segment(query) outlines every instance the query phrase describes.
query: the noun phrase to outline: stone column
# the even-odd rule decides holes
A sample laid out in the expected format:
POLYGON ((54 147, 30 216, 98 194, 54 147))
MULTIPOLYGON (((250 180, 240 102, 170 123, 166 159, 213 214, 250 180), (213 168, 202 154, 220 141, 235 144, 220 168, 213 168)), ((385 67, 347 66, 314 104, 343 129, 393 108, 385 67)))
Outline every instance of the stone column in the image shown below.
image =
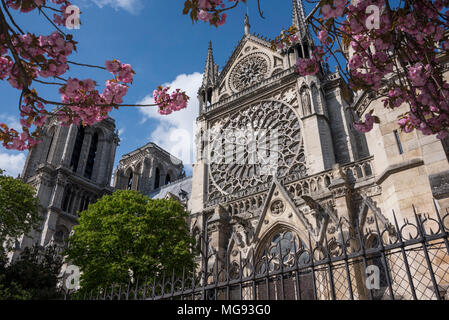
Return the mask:
POLYGON ((197 213, 202 211, 205 206, 206 190, 207 187, 208 165, 210 159, 208 159, 208 154, 210 147, 208 142, 209 138, 208 134, 207 123, 205 119, 199 119, 196 124, 198 134, 203 130, 203 135, 199 134, 197 137, 197 141, 196 145, 197 149, 195 162, 193 165, 193 173, 192 190, 191 197, 189 200, 189 207, 192 213, 197 213))
MULTIPOLYGON (((208 271, 212 272, 224 270, 226 267, 226 255, 227 247, 229 236, 230 229, 229 222, 230 217, 228 212, 221 205, 217 205, 213 215, 208 222, 207 230, 209 239, 209 250, 215 249, 216 253, 209 259, 208 264, 208 271), (216 262, 219 266, 214 266, 216 262), (216 260, 218 257, 218 261, 216 260)), ((219 281, 223 281, 225 279, 219 279, 219 281)), ((211 253, 209 251, 209 256, 211 253)))
POLYGON ((152 162, 150 158, 145 157, 142 165, 141 176, 140 175, 138 190, 140 190, 145 194, 149 193, 149 190, 151 190, 151 181, 150 176, 151 178, 150 171, 151 173, 152 162))
POLYGON ((119 140, 117 135, 114 135, 113 139, 113 143, 111 143, 107 149, 108 149, 109 153, 107 153, 107 158, 105 155, 105 160, 107 159, 108 162, 106 166, 104 171, 100 174, 99 181, 104 181, 106 185, 110 185, 111 183, 111 177, 115 160, 116 151, 117 147, 119 144, 119 140))
POLYGON ((51 240, 56 230, 56 226, 59 214, 53 210, 49 209, 45 218, 45 221, 44 226, 41 233, 41 237, 39 243, 42 246, 46 246, 51 240))
MULTIPOLYGON (((54 147, 49 156, 49 163, 54 165, 57 166, 61 164, 65 147, 66 147, 67 142, 66 142, 69 129, 70 128, 59 126, 58 126, 54 136, 54 147)), ((73 148, 73 143, 72 146, 73 148)))
POLYGON ((104 171, 104 168, 107 164, 105 160, 109 151, 107 147, 107 140, 105 139, 100 139, 99 138, 97 151, 92 175, 92 181, 102 184, 104 181, 101 180, 103 171, 104 171))
POLYGON ((58 218, 58 213, 56 210, 60 209, 62 205, 62 201, 64 194, 66 183, 62 176, 58 176, 56 182, 52 195, 50 199, 50 204, 49 208, 46 213, 45 220, 42 230, 41 235, 40 242, 39 240, 40 245, 45 246, 51 239, 56 229, 56 225, 58 218))
MULTIPOLYGON (((48 135, 48 131, 47 131, 44 138, 43 142, 35 148, 29 153, 35 153, 39 150, 38 155, 31 155, 34 157, 38 157, 39 159, 39 163, 46 163, 47 161, 47 155, 49 155, 48 159, 50 163, 51 162, 50 151, 51 153, 50 147, 51 149, 52 136, 46 136, 48 135)), ((57 131, 55 128, 53 136, 53 142, 56 142, 56 135, 57 131)), ((27 157, 27 162, 25 166, 29 165, 28 164, 28 159, 27 157)))
MULTIPOLYGON (((313 104, 314 99, 310 99, 311 109, 312 114, 304 114, 301 112, 303 128, 304 143, 307 165, 310 175, 322 172, 331 168, 335 163, 335 158, 332 133, 329 123, 329 119, 325 116, 315 112, 316 108, 313 104)), ((297 87, 300 106, 299 110, 304 110, 303 103, 300 92, 301 88, 299 86, 300 84, 298 79, 298 87, 297 87)), ((315 77, 308 76, 307 81, 308 83, 320 81, 315 77)), ((310 95, 310 88, 306 93, 310 95)))
MULTIPOLYGON (((351 208, 351 196, 353 192, 342 169, 338 164, 333 167, 334 171, 334 178, 329 186, 329 190, 332 191, 335 204, 335 209, 339 218, 342 218, 348 222, 349 226, 347 225, 342 226, 343 232, 348 231, 350 239, 350 250, 357 252, 361 249, 356 225, 358 220, 351 208)), ((368 299, 368 294, 365 283, 365 267, 361 261, 353 264, 355 280, 351 282, 357 291, 361 300, 365 300, 368 299)), ((348 285, 346 282, 343 286, 348 285)), ((344 238, 346 242, 348 239, 344 238)))
POLYGON ((82 193, 84 193, 80 190, 75 193, 75 197, 73 201, 73 207, 72 212, 69 212, 75 216, 78 216, 78 214, 80 207, 82 199, 82 193))
POLYGON ((89 153, 91 143, 93 134, 91 130, 86 130, 85 136, 83 144, 81 151, 78 167, 77 171, 77 175, 84 176, 84 172, 86 167, 87 160, 89 153))
POLYGON ((64 194, 66 183, 65 178, 60 175, 58 175, 53 191, 52 195, 50 199, 50 203, 49 205, 50 207, 61 208, 62 204, 62 201, 64 194))
POLYGON ((76 126, 72 124, 69 129, 69 132, 67 137, 65 140, 65 144, 62 157, 61 164, 65 167, 69 168, 75 142, 78 129, 77 126, 76 126))
POLYGON ((133 172, 133 178, 132 185, 131 189, 137 191, 139 190, 139 186, 141 178, 141 173, 136 170, 136 171, 133 172))

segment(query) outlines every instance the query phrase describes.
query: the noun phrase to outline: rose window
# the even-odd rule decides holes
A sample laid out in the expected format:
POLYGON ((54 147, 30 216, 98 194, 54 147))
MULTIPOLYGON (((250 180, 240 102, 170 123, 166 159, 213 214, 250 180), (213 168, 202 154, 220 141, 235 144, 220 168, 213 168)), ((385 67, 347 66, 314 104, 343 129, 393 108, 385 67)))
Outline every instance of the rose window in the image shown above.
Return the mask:
POLYGON ((218 125, 212 128, 209 140, 209 201, 272 181, 273 176, 280 178, 290 174, 298 174, 302 177, 306 175, 302 132, 299 119, 294 109, 282 102, 269 100, 258 103, 231 114, 218 125))
POLYGON ((231 73, 231 86, 234 91, 240 91, 253 85, 265 79, 268 73, 269 65, 267 59, 262 56, 256 55, 250 55, 241 61, 234 69, 231 73))

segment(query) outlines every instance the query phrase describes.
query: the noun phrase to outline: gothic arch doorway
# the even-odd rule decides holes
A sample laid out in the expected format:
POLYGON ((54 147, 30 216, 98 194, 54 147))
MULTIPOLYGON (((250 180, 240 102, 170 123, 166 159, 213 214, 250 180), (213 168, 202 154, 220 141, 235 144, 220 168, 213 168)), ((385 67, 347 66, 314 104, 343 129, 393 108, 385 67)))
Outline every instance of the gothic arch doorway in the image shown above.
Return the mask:
POLYGON ((257 300, 314 300, 313 279, 312 269, 307 267, 311 260, 309 251, 304 243, 298 235, 296 231, 284 226, 280 226, 265 236, 260 243, 256 252, 255 271, 257 275, 265 275, 268 277, 264 281, 256 284, 257 288, 257 300), (271 276, 270 275, 282 270, 282 276, 277 275, 271 276), (285 272, 285 270, 291 270, 291 272, 285 272))

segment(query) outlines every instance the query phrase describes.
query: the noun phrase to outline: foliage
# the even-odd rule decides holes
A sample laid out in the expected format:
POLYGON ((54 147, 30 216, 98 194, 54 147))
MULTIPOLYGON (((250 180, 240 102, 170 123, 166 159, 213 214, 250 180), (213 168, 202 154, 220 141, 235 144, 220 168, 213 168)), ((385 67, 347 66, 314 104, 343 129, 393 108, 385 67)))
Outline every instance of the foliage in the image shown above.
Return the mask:
POLYGON ((63 262, 61 257, 57 252, 56 246, 50 246, 44 249, 38 246, 30 248, 25 248, 17 260, 7 265, 4 253, 0 259, 0 300, 39 300, 60 299, 63 297, 61 292, 58 287, 59 275, 63 262))
POLYGON ((9 247, 11 247, 11 242, 15 239, 30 232, 34 228, 38 227, 41 220, 38 211, 38 200, 35 194, 35 189, 31 186, 25 183, 20 179, 3 175, 2 171, 0 169, 0 243, 5 243, 9 247))
POLYGON ((50 115, 55 115, 62 124, 67 125, 74 124, 92 125, 107 118, 109 112, 116 108, 138 106, 158 106, 160 113, 166 114, 186 107, 188 98, 183 91, 177 90, 171 95, 166 95, 155 104, 149 105, 123 105, 123 99, 127 93, 135 73, 130 65, 122 63, 118 60, 106 61, 104 67, 80 63, 69 60, 69 56, 77 49, 77 44, 72 35, 63 32, 64 27, 71 29, 79 27, 79 8, 66 0, 1 0, 2 4, 0 8, 0 79, 8 82, 14 88, 20 91, 20 97, 18 105, 22 130, 21 134, 17 129, 9 128, 7 124, 0 123, 0 140, 7 149, 25 150, 31 148, 41 141, 42 127, 50 115), (15 16, 13 10, 19 10, 23 14, 37 10, 49 23, 53 31, 49 36, 32 34, 23 30, 15 20, 15 16), (114 77, 106 82, 104 91, 100 93, 96 88, 97 84, 93 79, 62 78, 70 69, 71 65, 107 70, 114 77), (61 97, 61 101, 52 101, 41 96, 33 85, 57 86, 61 97), (50 111, 46 109, 50 106, 57 106, 56 110, 50 111))
POLYGON ((153 200, 135 191, 118 190, 113 194, 104 197, 80 214, 79 225, 74 228, 75 232, 69 239, 69 245, 66 251, 69 261, 81 268, 81 284, 82 290, 94 290, 112 284, 125 284, 136 279, 149 279, 164 272, 172 274, 173 269, 177 275, 182 274, 184 266, 188 270, 193 269, 193 257, 191 250, 193 239, 189 236, 186 220, 187 214, 182 206, 174 200, 153 200))

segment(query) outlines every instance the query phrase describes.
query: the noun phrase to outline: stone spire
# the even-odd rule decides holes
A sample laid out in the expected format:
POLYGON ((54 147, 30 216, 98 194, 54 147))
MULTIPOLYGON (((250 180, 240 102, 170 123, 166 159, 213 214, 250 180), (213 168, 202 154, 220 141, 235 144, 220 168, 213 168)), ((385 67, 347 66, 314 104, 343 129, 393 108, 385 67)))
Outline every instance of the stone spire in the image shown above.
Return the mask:
POLYGON ((249 17, 248 14, 245 14, 245 20, 244 27, 245 35, 249 35, 250 34, 250 30, 251 26, 249 21, 249 17))
POLYGON ((210 41, 209 43, 208 54, 204 71, 203 78, 203 87, 210 87, 214 85, 217 77, 218 66, 214 62, 212 46, 212 42, 210 41))
POLYGON ((306 17, 304 8, 302 0, 293 0, 292 24, 298 27, 301 37, 301 38, 308 34, 308 30, 306 20, 305 22, 306 17))

